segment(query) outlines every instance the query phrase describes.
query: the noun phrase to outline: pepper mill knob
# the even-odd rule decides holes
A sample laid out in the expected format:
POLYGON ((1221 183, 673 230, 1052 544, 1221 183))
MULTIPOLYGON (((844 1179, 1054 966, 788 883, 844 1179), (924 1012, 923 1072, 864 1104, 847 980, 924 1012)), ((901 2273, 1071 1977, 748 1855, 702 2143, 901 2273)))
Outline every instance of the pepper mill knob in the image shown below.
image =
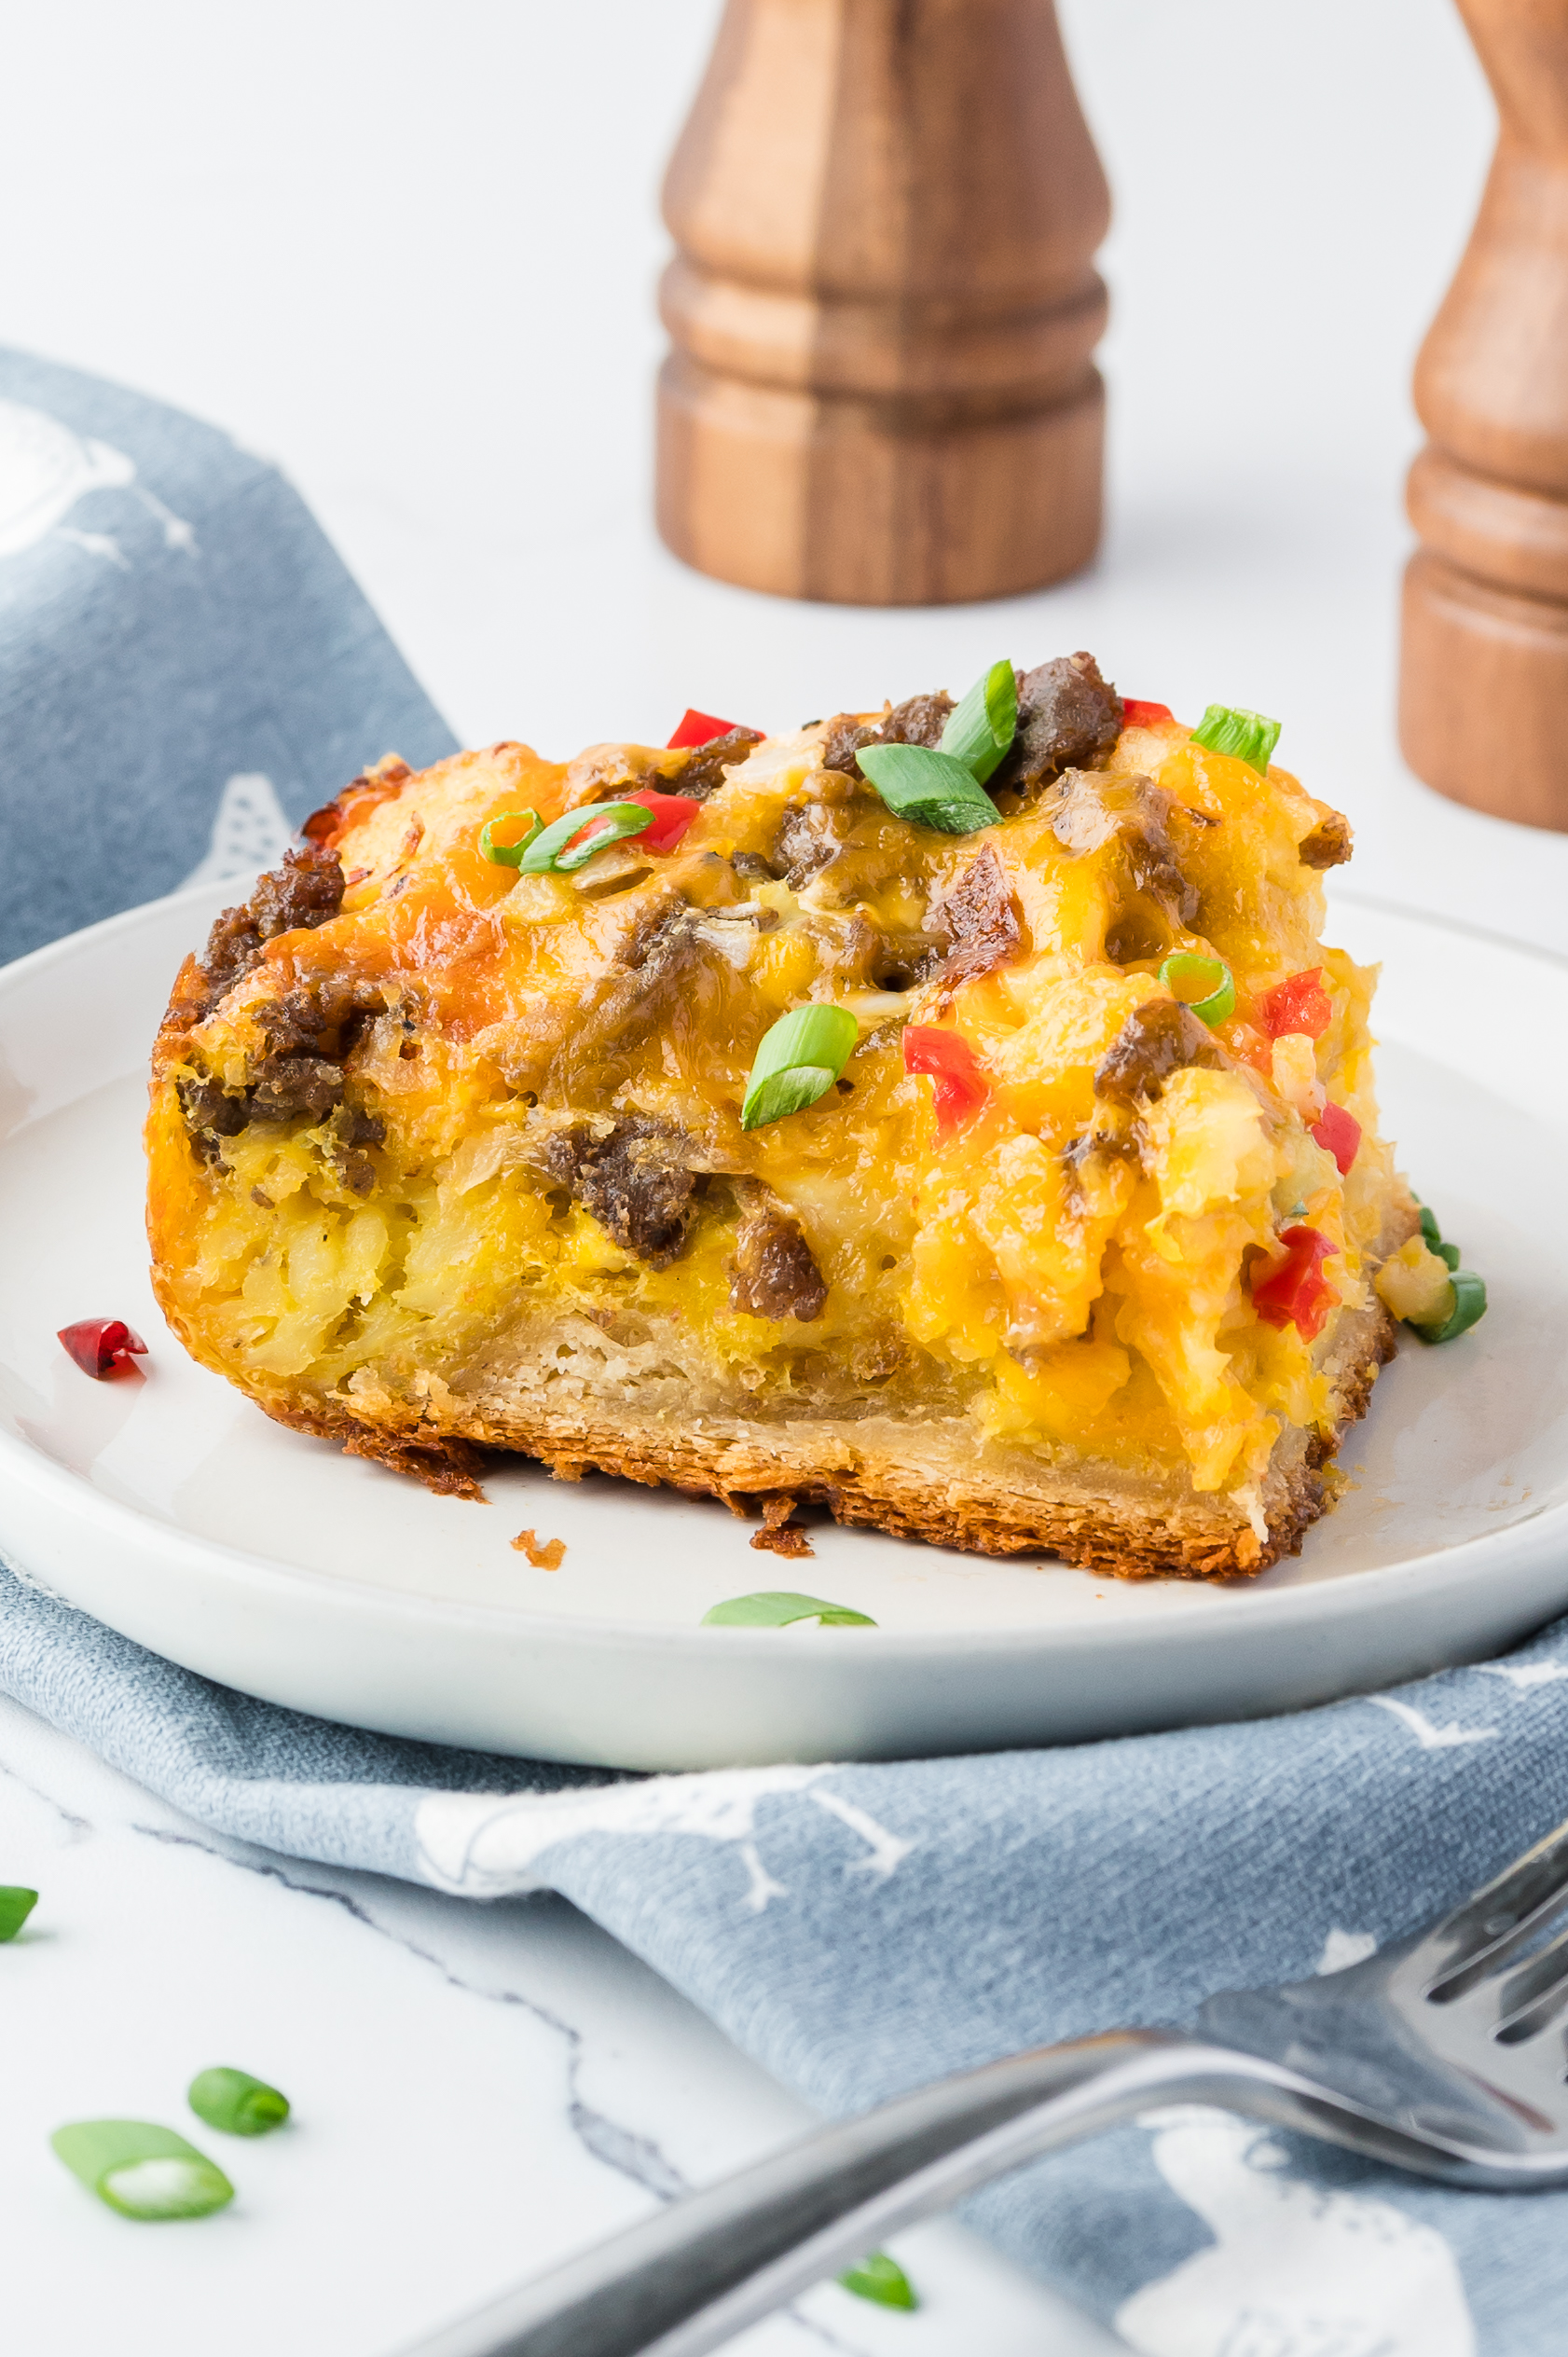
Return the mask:
POLYGON ((1406 571, 1399 734, 1409 765, 1441 793, 1492 814, 1568 832, 1568 0, 1457 0, 1499 107, 1499 141, 1470 241, 1417 361, 1416 408, 1430 438, 1409 476, 1408 511, 1423 544, 1406 571))
POLYGON ((1105 391, 1093 359, 1107 304, 1092 258, 1108 225, 1108 192, 1066 68, 1052 0, 728 0, 708 67, 666 178, 665 216, 679 250, 664 279, 660 308, 672 342, 658 393, 657 520, 677 556, 718 578, 786 596, 869 604, 930 603, 1008 596, 1065 577, 1092 557, 1100 533, 1105 391))

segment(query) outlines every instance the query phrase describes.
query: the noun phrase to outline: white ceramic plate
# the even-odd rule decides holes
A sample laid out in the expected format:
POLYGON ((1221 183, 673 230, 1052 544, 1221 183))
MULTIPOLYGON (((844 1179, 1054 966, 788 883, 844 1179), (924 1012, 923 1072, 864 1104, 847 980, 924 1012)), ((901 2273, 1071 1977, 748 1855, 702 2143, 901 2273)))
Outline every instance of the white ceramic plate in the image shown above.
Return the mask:
POLYGON ((984 1748, 1267 1713, 1487 1654, 1568 1606, 1568 1241, 1561 1180, 1568 1127, 1568 965, 1341 897, 1331 930, 1358 956, 1386 959, 1378 1019, 1385 1122, 1417 1186, 1490 1282, 1492 1312, 1473 1334, 1439 1350, 1407 1342, 1342 1457, 1355 1487, 1294 1559, 1242 1588, 1108 1580, 1046 1560, 1001 1564, 861 1532, 815 1529, 816 1562, 791 1566, 749 1550, 750 1527, 714 1506, 596 1478, 566 1485, 520 1459, 487 1475, 488 1506, 450 1500, 278 1427, 186 1356, 163 1328, 146 1280, 139 1136, 146 1052, 177 963, 236 886, 189 891, 71 937, 0 972, 0 1547, 36 1581, 163 1655, 254 1694, 374 1729, 529 1755, 661 1768, 984 1748), (871 1614, 876 1629, 701 1629, 703 1611, 727 1595, 794 1584, 871 1614), (151 1344, 145 1377, 97 1385, 81 1376, 54 1339, 59 1326, 87 1316, 125 1316, 151 1344), (524 1525, 568 1543, 561 1569, 537 1572, 508 1543, 524 1525))

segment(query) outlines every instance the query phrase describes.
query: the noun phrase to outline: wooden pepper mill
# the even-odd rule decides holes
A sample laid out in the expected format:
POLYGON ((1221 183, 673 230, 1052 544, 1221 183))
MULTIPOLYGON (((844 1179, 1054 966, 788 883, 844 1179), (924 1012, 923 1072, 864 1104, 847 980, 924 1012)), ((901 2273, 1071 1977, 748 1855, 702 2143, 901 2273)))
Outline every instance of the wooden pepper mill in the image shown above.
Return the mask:
POLYGON ((1568 832, 1568 0, 1457 0, 1499 105, 1500 137, 1478 218, 1458 272, 1423 347, 1415 377, 1415 404, 1430 439, 1410 473, 1408 510, 1423 543, 1405 576, 1400 737, 1409 765, 1438 792, 1493 814, 1568 832))
POLYGON ((1051 0, 728 0, 708 68, 667 172, 664 213, 679 250, 664 279, 660 307, 673 344, 659 382, 657 517, 661 534, 678 557, 718 578, 791 597, 873 604, 930 603, 1006 596, 1063 578, 1091 558, 1101 529, 1104 389, 1092 356, 1105 322, 1106 292, 1091 260, 1109 221, 1107 189, 1072 86, 1051 0))

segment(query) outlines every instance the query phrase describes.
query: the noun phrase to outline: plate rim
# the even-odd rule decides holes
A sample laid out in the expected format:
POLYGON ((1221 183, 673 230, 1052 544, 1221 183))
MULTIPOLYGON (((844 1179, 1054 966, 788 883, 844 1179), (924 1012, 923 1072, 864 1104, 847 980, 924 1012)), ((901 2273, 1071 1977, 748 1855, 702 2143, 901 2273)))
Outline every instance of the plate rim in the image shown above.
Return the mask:
MULTIPOLYGON (((203 1537, 107 1493, 27 1440, 0 1427, 0 1468, 111 1537, 126 1522, 150 1534, 191 1571, 218 1571, 225 1579, 311 1599, 328 1597, 349 1611, 410 1623, 432 1621, 490 1634, 545 1636, 607 1646, 633 1643, 654 1651, 683 1649, 695 1639, 740 1655, 771 1653, 781 1640, 813 1644, 821 1634, 813 1621, 779 1630, 551 1613, 424 1594, 288 1563, 227 1541, 203 1537)), ((1011 1623, 974 1630, 868 1628, 856 1633, 868 1652, 885 1658, 1015 1652, 1022 1642, 1061 1654, 1088 1649, 1099 1657, 1146 1647, 1155 1628, 1169 1642, 1246 1627, 1260 1633, 1380 1612, 1401 1584, 1441 1592, 1485 1574, 1492 1558, 1536 1549, 1568 1529, 1567 1500, 1537 1508, 1502 1529, 1332 1579, 1264 1590, 1250 1582, 1160 1582, 1205 1590, 1210 1599, 1198 1615, 1164 1621, 1011 1623)), ((111 939, 244 886, 238 876, 194 884, 98 920, 0 967, 0 1004, 21 984, 111 939)), ((1411 923, 1433 934, 1483 940, 1489 946, 1568 976, 1568 958, 1394 901, 1343 889, 1329 901, 1341 901, 1411 923)), ((21 1566, 18 1576, 51 1593, 48 1584, 21 1566)), ((1114 1581, 1118 1574, 1084 1575, 1114 1581)))

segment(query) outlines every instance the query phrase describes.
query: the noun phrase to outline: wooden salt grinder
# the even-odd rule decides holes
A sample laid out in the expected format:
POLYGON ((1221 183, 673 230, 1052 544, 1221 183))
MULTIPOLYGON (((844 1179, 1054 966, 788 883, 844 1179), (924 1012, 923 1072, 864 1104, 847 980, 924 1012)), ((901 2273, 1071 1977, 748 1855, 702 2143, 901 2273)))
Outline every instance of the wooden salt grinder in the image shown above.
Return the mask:
POLYGON ((1410 473, 1408 509, 1423 544, 1405 575, 1400 738, 1410 766, 1443 794, 1496 815, 1568 832, 1568 0, 1457 0, 1498 103, 1499 141, 1471 241, 1417 362, 1415 403, 1430 439, 1410 473))
POLYGON ((660 309, 673 342, 658 387, 657 518, 662 537, 685 562, 722 579, 784 596, 870 604, 917 604, 1001 597, 1063 578, 1091 558, 1100 531, 1104 393, 1092 355, 1105 323, 1106 293, 1091 261, 1108 223, 1108 192, 1070 80, 1051 0, 728 0, 708 71, 667 172, 664 213, 679 251, 663 282, 660 309))

